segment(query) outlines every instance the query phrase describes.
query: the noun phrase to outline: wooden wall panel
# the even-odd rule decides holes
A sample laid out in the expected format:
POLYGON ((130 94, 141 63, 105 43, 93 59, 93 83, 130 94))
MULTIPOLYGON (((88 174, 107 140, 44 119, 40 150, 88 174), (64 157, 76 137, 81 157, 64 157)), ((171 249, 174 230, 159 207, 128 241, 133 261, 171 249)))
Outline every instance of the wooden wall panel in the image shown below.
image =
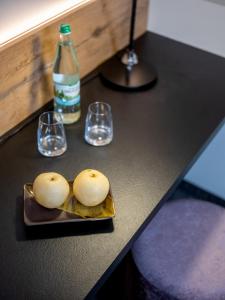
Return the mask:
MULTIPOLYGON (((3 49, 0 54, 0 136, 15 126, 52 99, 53 93, 51 76, 52 68, 52 63, 55 53, 56 45, 58 38, 58 27, 61 22, 68 22, 72 25, 73 37, 76 45, 81 71, 81 77, 86 75, 104 61, 110 57, 116 52, 128 44, 130 19, 131 4, 131 0, 96 0, 72 13, 55 22, 18 42, 10 47, 3 49)), ((135 35, 137 37, 146 32, 148 0, 138 1, 136 29, 135 35)))

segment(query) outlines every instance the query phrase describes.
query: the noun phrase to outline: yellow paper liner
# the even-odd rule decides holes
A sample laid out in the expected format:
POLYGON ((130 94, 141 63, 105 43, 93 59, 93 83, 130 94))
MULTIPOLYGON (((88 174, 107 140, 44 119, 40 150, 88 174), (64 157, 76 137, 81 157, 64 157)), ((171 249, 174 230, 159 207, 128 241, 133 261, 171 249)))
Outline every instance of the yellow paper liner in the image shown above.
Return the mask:
POLYGON ((74 214, 83 218, 101 218, 114 217, 115 215, 115 210, 113 201, 112 196, 110 191, 105 200, 100 204, 96 206, 92 207, 85 206, 78 201, 74 196, 72 192, 72 189, 71 184, 69 181, 71 189, 70 194, 68 198, 59 208, 59 209, 64 211, 68 213, 74 214))

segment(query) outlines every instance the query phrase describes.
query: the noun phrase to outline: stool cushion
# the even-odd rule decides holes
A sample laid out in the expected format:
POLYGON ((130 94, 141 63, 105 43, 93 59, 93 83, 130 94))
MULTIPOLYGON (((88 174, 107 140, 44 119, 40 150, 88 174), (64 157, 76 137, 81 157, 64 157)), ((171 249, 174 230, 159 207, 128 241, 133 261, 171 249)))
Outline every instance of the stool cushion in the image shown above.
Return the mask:
POLYGON ((225 299, 225 208, 207 201, 190 198, 186 199, 178 199, 167 202, 148 226, 139 238, 134 244, 132 251, 134 260, 141 274, 149 284, 169 297, 173 297, 177 299, 194 300, 220 300, 225 299))

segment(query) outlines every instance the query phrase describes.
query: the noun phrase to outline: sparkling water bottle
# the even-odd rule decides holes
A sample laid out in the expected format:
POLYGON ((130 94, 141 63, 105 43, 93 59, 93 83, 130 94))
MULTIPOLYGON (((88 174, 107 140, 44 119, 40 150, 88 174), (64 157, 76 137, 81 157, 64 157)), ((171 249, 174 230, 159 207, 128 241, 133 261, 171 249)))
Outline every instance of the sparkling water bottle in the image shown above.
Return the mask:
POLYGON ((56 55, 53 67, 54 98, 54 110, 62 115, 62 119, 64 124, 70 124, 76 122, 80 117, 80 84, 79 67, 78 63, 75 49, 73 43, 71 39, 71 29, 69 24, 61 24, 59 29, 60 35, 60 39, 58 43, 56 55))

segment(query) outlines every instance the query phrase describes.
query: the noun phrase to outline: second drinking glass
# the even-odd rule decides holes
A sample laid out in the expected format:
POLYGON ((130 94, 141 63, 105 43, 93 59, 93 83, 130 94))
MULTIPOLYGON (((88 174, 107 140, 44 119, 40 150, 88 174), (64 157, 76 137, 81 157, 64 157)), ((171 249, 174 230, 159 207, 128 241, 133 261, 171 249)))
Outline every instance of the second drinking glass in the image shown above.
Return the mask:
POLYGON ((113 123, 112 118, 111 107, 109 104, 102 102, 95 102, 91 104, 90 104, 88 108, 88 112, 86 117, 85 130, 85 138, 86 142, 92 145, 97 146, 103 146, 108 144, 112 141, 113 137, 113 123))

